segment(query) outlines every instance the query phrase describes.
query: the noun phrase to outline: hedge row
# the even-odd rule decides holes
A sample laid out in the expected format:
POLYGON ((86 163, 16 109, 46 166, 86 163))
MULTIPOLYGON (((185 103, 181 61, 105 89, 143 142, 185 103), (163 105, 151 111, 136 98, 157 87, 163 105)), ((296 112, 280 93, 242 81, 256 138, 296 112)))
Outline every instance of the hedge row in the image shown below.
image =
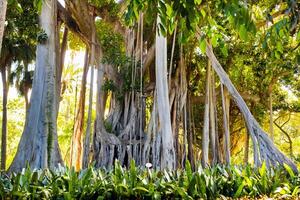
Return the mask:
POLYGON ((54 170, 36 170, 24 169, 22 173, 14 174, 8 176, 2 173, 0 177, 0 197, 3 199, 102 199, 214 199, 222 197, 237 198, 245 197, 250 198, 258 198, 264 196, 279 198, 299 198, 300 190, 300 176, 294 173, 289 167, 285 166, 285 169, 267 169, 264 163, 260 169, 254 169, 249 166, 217 166, 210 168, 203 169, 199 167, 193 172, 188 162, 184 170, 168 171, 156 171, 148 168, 142 169, 135 166, 133 161, 128 169, 121 167, 117 161, 112 170, 95 169, 91 167, 76 173, 73 169, 59 167, 54 170))

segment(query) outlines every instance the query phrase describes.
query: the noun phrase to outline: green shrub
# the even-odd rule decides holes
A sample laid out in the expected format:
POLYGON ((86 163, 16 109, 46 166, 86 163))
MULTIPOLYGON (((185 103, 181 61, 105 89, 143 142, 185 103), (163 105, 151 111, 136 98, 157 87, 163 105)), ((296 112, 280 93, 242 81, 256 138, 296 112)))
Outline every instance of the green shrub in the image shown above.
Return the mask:
POLYGON ((100 199, 215 199, 221 197, 239 198, 242 197, 254 198, 265 196, 279 198, 295 198, 299 197, 300 191, 299 187, 300 183, 300 176, 292 172, 289 167, 285 166, 285 169, 267 169, 264 163, 260 169, 255 169, 249 166, 232 166, 228 167, 219 165, 214 167, 204 169, 200 167, 194 172, 188 162, 185 169, 179 169, 175 171, 158 171, 146 168, 144 169, 137 167, 133 160, 128 169, 124 168, 116 161, 114 168, 109 171, 101 169, 95 169, 91 167, 78 172, 71 169, 60 167, 54 170, 34 170, 24 169, 22 173, 14 174, 8 176, 2 173, 0 177, 0 195, 1 199, 100 199))

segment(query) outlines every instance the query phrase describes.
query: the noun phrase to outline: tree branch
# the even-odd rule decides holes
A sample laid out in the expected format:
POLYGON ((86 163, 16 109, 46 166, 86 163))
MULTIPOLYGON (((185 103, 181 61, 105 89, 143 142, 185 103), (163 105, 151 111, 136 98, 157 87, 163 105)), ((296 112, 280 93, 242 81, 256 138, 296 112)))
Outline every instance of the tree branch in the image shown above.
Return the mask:
POLYGON ((73 17, 72 19, 72 17, 68 11, 58 2, 57 3, 58 17, 68 28, 71 31, 75 34, 83 41, 86 43, 89 43, 89 39, 84 36, 82 32, 81 32, 79 27, 77 23, 73 17))
POLYGON ((281 126, 279 126, 274 120, 274 124, 275 124, 277 128, 279 128, 282 133, 284 133, 288 140, 290 145, 290 154, 293 158, 293 150, 291 137, 289 135, 282 127, 286 124, 285 123, 281 126))

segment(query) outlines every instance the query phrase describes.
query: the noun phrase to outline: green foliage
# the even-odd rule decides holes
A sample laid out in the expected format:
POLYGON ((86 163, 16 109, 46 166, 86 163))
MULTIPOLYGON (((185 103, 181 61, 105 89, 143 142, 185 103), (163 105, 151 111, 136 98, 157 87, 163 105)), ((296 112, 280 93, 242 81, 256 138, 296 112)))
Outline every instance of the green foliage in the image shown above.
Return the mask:
POLYGON ((29 70, 24 67, 20 62, 19 64, 15 70, 10 73, 9 80, 10 84, 14 84, 19 94, 23 96, 26 95, 26 91, 30 88, 32 87, 33 78, 34 72, 33 70, 29 70))
POLYGON ((47 41, 48 37, 44 30, 43 30, 39 32, 38 31, 37 38, 38 43, 43 44, 47 41))
POLYGON ((92 5, 98 8, 100 11, 105 10, 108 12, 109 17, 113 18, 117 18, 120 11, 120 5, 114 0, 89 0, 88 2, 92 5))
POLYGON ((256 28, 254 23, 250 12, 246 5, 241 2, 233 0, 232 0, 224 6, 225 14, 229 22, 234 29, 238 31, 239 35, 242 40, 247 41, 249 38, 248 34, 250 33, 254 33, 256 32, 256 28))
POLYGON ((38 26, 38 17, 37 10, 35 9, 32 1, 21 0, 15 1, 10 2, 7 9, 7 13, 6 18, 7 24, 5 28, 5 31, 3 39, 3 46, 1 54, 2 59, 4 55, 7 54, 12 57, 13 61, 30 63, 35 57, 35 50, 36 44, 37 34, 40 30, 38 26))
MULTIPOLYGON (((82 42, 80 38, 73 33, 74 32, 69 31, 68 34, 68 48, 73 50, 76 51, 83 51, 86 47, 86 45, 82 42)), ((61 37, 62 39, 63 32, 61 29, 61 37)))
MULTIPOLYGON (((13 159, 17 150, 18 145, 22 132, 24 128, 25 118, 26 110, 25 112, 25 107, 24 98, 19 98, 17 94, 16 96, 10 96, 7 107, 8 111, 8 122, 7 127, 8 133, 8 139, 7 143, 9 144, 7 147, 7 166, 9 166, 13 159)), ((2 122, 2 114, 0 117, 0 121, 2 122)), ((1 114, 2 112, 2 106, 1 106, 0 111, 1 114)), ((2 103, 2 100, 0 100, 1 105, 2 103)), ((11 91, 14 89, 10 89, 11 91)))
POLYGON ((40 13, 41 12, 43 0, 34 0, 33 3, 36 10, 40 13))
POLYGON ((126 60, 125 49, 123 37, 122 35, 113 31, 113 27, 109 24, 101 20, 100 20, 96 22, 96 27, 97 35, 103 50, 103 60, 102 62, 116 66, 117 65, 122 65, 126 60))
POLYGON ((193 172, 188 162, 185 170, 169 171, 157 171, 150 169, 143 169, 137 168, 133 160, 132 160, 128 169, 122 168, 117 160, 112 171, 96 170, 91 167, 75 173, 74 168, 70 169, 59 167, 55 171, 47 170, 30 171, 29 169, 24 169, 22 173, 14 174, 9 177, 3 174, 0 177, 0 194, 2 199, 109 199, 209 199, 215 199, 222 196, 236 198, 245 197, 249 197, 253 198, 263 196, 293 198, 299 197, 300 175, 288 176, 285 170, 275 169, 267 170, 264 164, 261 168, 257 170, 248 166, 244 167, 234 166, 229 167, 221 166, 217 166, 212 168, 202 169, 200 166, 197 171, 193 172))
POLYGON ((113 32, 113 27, 109 24, 102 21, 96 21, 96 27, 97 33, 101 46, 103 50, 103 57, 101 61, 102 63, 113 67, 116 72, 120 75, 117 78, 118 84, 112 80, 106 80, 102 88, 105 91, 110 91, 114 93, 117 97, 117 99, 121 100, 126 92, 133 90, 137 90, 139 87, 139 78, 133 81, 132 74, 132 70, 134 69, 134 65, 136 65, 138 71, 140 66, 139 62, 135 62, 135 59, 127 56, 125 52, 124 37, 118 33, 113 32))
POLYGON ((135 21, 137 21, 139 17, 139 12, 150 12, 152 13, 152 18, 156 19, 157 15, 159 15, 161 21, 158 28, 163 35, 166 36, 173 33, 176 25, 179 24, 179 28, 181 33, 180 41, 185 43, 194 37, 195 33, 204 35, 211 40, 214 47, 215 47, 221 44, 224 54, 226 54, 226 46, 223 45, 224 41, 224 36, 227 32, 225 24, 229 22, 232 29, 237 31, 240 36, 240 38, 246 41, 249 39, 250 33, 256 33, 256 28, 249 7, 242 2, 234 0, 226 1, 211 1, 193 0, 189 1, 185 0, 181 1, 157 0, 153 1, 135 0, 129 2, 125 19, 128 24, 133 25, 135 21))

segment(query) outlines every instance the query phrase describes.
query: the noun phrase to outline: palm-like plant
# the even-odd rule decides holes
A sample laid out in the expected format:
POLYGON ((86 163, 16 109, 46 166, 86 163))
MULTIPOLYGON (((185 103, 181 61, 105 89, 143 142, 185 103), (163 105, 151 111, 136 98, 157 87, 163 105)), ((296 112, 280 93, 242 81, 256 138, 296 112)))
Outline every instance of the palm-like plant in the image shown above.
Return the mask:
POLYGON ((92 167, 76 173, 74 169, 59 167, 53 171, 47 170, 32 171, 28 169, 24 169, 22 173, 14 174, 9 177, 3 174, 0 177, 0 197, 3 199, 105 199, 215 199, 222 196, 225 197, 237 198, 244 197, 259 198, 263 196, 276 197, 295 198, 299 197, 300 192, 299 188, 300 180, 300 176, 295 174, 290 167, 285 166, 285 169, 267 169, 264 163, 260 169, 255 169, 249 166, 223 166, 219 165, 211 168, 203 169, 200 166, 197 171, 193 172, 188 162, 184 170, 168 171, 155 171, 151 169, 145 169, 137 168, 133 160, 128 169, 123 168, 117 161, 111 171, 103 170, 97 170, 92 167))

